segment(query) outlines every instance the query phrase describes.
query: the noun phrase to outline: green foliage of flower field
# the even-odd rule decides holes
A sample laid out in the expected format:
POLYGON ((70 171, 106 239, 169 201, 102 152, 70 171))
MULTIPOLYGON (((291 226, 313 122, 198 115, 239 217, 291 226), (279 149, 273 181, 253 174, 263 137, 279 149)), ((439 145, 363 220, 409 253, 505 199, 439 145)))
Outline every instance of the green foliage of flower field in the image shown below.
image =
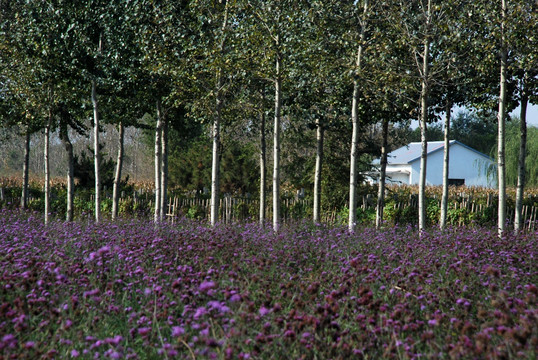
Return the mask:
POLYGON ((180 220, 174 224, 158 224, 138 219, 96 224, 86 221, 67 223, 59 221, 44 226, 40 214, 0 210, 0 357, 7 359, 67 358, 204 359, 290 359, 294 358, 317 359, 405 359, 428 358, 455 359, 532 359, 538 357, 538 234, 530 233, 498 239, 495 229, 458 227, 444 232, 430 231, 421 236, 411 227, 392 227, 381 230, 365 228, 350 235, 345 229, 299 224, 286 227, 277 235, 254 224, 218 226, 214 228, 188 220, 180 220))

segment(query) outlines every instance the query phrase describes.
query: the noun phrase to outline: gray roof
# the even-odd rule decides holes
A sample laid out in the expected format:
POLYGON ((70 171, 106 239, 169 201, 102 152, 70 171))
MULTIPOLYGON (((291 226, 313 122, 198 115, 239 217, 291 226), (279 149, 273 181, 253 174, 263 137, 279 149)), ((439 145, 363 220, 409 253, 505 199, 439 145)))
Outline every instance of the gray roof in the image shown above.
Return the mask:
MULTIPOLYGON (((409 164, 415 161, 420 160, 421 152, 421 142, 413 142, 409 144, 393 151, 388 154, 387 160, 388 164, 409 164)), ((444 141, 429 141, 427 147, 428 155, 438 151, 443 151, 444 147, 444 141)), ((455 140, 451 140, 449 143, 449 147, 455 144, 458 144, 486 158, 491 161, 493 161, 493 159, 486 155, 474 149, 455 140)), ((379 159, 374 160, 374 164, 379 164, 379 159)))

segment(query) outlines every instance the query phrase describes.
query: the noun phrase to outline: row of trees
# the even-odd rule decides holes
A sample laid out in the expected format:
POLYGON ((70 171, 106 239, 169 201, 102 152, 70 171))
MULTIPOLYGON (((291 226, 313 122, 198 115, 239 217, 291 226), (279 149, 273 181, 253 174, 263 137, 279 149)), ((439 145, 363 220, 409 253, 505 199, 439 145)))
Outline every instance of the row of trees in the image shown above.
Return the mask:
MULTIPOLYGON (((363 129, 378 123, 381 161, 377 223, 382 224, 384 185, 390 129, 419 118, 422 147, 421 176, 419 191, 419 229, 425 229, 425 179, 428 124, 446 114, 445 139, 450 137, 451 108, 456 105, 491 110, 497 105, 499 205, 499 233, 505 232, 505 122, 507 111, 521 103, 521 149, 518 199, 524 191, 526 103, 536 101, 538 68, 537 61, 537 3, 527 0, 471 1, 467 0, 359 1, 318 1, 198 0, 194 1, 135 0, 47 1, 0 0, 1 9, 0 108, 2 126, 23 125, 26 134, 25 153, 29 153, 29 134, 45 128, 45 140, 56 128, 68 154, 68 164, 73 164, 73 151, 68 129, 87 135, 86 119, 91 115, 95 171, 95 217, 99 222, 100 160, 99 136, 103 121, 117 125, 119 140, 114 187, 115 218, 117 211, 118 188, 122 174, 124 127, 144 125, 138 120, 145 114, 153 114, 155 169, 155 221, 163 219, 168 183, 169 129, 188 131, 197 123, 210 125, 212 142, 211 224, 218 222, 222 128, 234 127, 259 136, 260 164, 260 222, 265 223, 267 143, 266 132, 268 116, 273 116, 273 182, 273 228, 277 232, 280 224, 281 134, 283 125, 301 122, 318 131, 314 185, 314 222, 319 220, 325 133, 349 129, 349 228, 352 232, 356 225, 357 188, 360 180, 358 158, 365 145, 363 129)), ((72 165, 68 169, 68 221, 72 216, 73 173, 72 165)), ((48 139, 43 153, 48 164, 48 139)), ((46 185, 50 173, 45 165, 46 185)), ((443 207, 446 215, 446 185, 443 207)), ((27 164, 23 176, 27 184, 27 164)))

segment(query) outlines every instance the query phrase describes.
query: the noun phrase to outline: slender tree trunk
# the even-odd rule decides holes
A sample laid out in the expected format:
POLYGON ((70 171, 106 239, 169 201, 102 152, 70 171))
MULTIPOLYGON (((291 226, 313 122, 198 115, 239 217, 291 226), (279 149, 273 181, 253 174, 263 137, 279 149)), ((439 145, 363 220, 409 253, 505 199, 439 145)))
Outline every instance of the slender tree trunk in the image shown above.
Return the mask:
POLYGON ((124 155, 124 126, 121 120, 118 125, 118 150, 114 181, 113 186, 113 193, 112 216, 112 220, 116 219, 118 215, 118 211, 119 205, 121 180, 123 163, 124 155))
MULTIPOLYGON (((222 108, 223 104, 222 95, 223 80, 221 67, 219 69, 217 74, 216 91, 216 114, 213 120, 212 135, 213 144, 212 155, 212 171, 211 194, 211 212, 210 217, 211 225, 215 226, 219 219, 220 184, 220 128, 222 120, 222 108)), ((219 47, 220 54, 223 55, 226 41, 226 30, 228 22, 228 0, 225 3, 225 9, 224 18, 221 29, 222 33, 222 38, 219 47)))
POLYGON ((161 141, 162 137, 161 133, 162 129, 162 112, 160 100, 157 100, 157 106, 156 104, 157 114, 157 120, 155 130, 155 152, 154 156, 155 168, 155 203, 154 220, 156 223, 160 221, 161 187, 161 166, 162 156, 161 152, 162 150, 161 141))
POLYGON ((74 158, 73 147, 71 141, 67 136, 66 141, 66 145, 68 157, 68 162, 67 185, 67 202, 66 221, 73 221, 74 215, 74 192, 75 188, 74 179, 74 158))
POLYGON ((360 42, 357 53, 356 66, 356 71, 353 88, 352 111, 352 137, 350 161, 350 179, 349 202, 349 215, 348 226, 350 233, 355 230, 357 219, 356 215, 357 195, 358 170, 357 166, 359 142, 359 121, 358 117, 359 95, 359 88, 360 86, 358 76, 361 70, 361 64, 363 53, 363 46, 366 36, 366 16, 368 9, 368 0, 364 1, 363 17, 361 25, 360 42))
POLYGON ((71 222, 73 219, 73 213, 74 191, 74 159, 73 146, 69 138, 67 125, 64 121, 60 130, 60 137, 64 146, 66 150, 67 156, 67 188, 67 198, 66 221, 71 222))
MULTIPOLYGON (((217 96, 216 115, 213 122, 212 133, 213 148, 212 151, 212 171, 211 194, 211 225, 215 226, 219 219, 220 181, 220 134, 221 112, 222 103, 219 95, 217 96)), ((220 78, 219 80, 219 86, 220 84, 220 78)))
POLYGON ((446 225, 447 214, 448 206, 448 189, 449 167, 449 151, 451 115, 451 111, 452 105, 448 100, 446 108, 446 116, 444 136, 444 151, 443 174, 443 184, 441 205, 440 214, 440 228, 441 230, 445 229, 446 225))
POLYGON ((161 153, 162 158, 161 173, 161 193, 160 216, 160 221, 164 221, 166 215, 167 201, 167 195, 168 173, 168 143, 169 121, 165 115, 162 122, 162 135, 161 144, 162 148, 161 153))
POLYGON ((520 107, 520 145, 518 161, 518 175, 516 195, 514 231, 517 233, 522 230, 524 225, 522 217, 523 198, 526 180, 526 171, 527 133, 527 124, 526 117, 528 101, 528 94, 526 90, 526 82, 527 78, 525 75, 522 84, 522 95, 520 107))
POLYGON ((378 195, 376 213, 376 228, 380 228, 382 224, 383 220, 384 206, 385 194, 386 172, 387 161, 388 151, 388 127, 389 123, 387 119, 383 120, 382 136, 383 140, 381 152, 380 167, 380 177, 378 187, 378 195))
POLYGON ((265 100, 265 88, 262 91, 262 110, 260 114, 260 123, 261 121, 260 130, 260 197, 259 220, 260 226, 265 227, 266 215, 265 207, 266 203, 266 175, 267 171, 266 166, 266 133, 265 135, 266 120, 264 108, 265 100))
POLYGON ((317 140, 316 163, 315 169, 314 184, 314 193, 313 216, 313 222, 318 225, 321 221, 321 189, 322 173, 323 157, 324 135, 324 127, 322 121, 318 118, 316 121, 317 132, 316 136, 317 140))
POLYGON ((504 22, 506 18, 507 5, 505 0, 501 0, 502 5, 501 46, 500 85, 499 106, 497 119, 498 123, 498 190, 499 194, 498 205, 498 233, 499 237, 502 237, 505 231, 506 211, 506 180, 505 176, 506 172, 505 165, 505 123, 506 101, 506 96, 507 56, 508 58, 505 36, 505 29, 504 22))
POLYGON ((49 224, 50 210, 50 168, 49 153, 50 135, 50 131, 52 120, 52 111, 53 110, 49 109, 49 114, 47 122, 45 129, 44 150, 44 160, 45 190, 45 211, 44 220, 45 224, 49 224))
MULTIPOLYGON (((419 231, 425 230, 426 226, 426 200, 425 195, 427 160, 427 140, 426 135, 428 116, 429 78, 429 54, 430 40, 428 35, 426 35, 424 41, 423 63, 421 85, 422 85, 421 96, 421 116, 420 121, 421 143, 421 156, 419 182, 419 196, 418 200, 419 214, 419 231)), ((429 22, 431 11, 431 0, 428 0, 428 10, 427 14, 426 27, 429 28, 429 22)))
MULTIPOLYGON (((358 110, 359 86, 358 80, 354 80, 354 85, 352 106, 352 139, 351 150, 350 173, 349 207, 349 218, 348 223, 349 231, 352 232, 355 230, 357 218, 356 215, 357 195, 356 191, 357 183, 357 162, 359 141, 358 110)), ((362 49, 362 46, 360 46, 359 55, 362 49)))
POLYGON ((30 138, 31 134, 30 133, 29 127, 27 124, 26 129, 24 144, 24 152, 23 175, 23 179, 21 199, 21 208, 26 209, 28 205, 28 197, 29 175, 29 167, 30 145, 30 138))
POLYGON ((95 80, 92 80, 91 84, 92 86, 92 92, 91 97, 93 106, 94 128, 94 154, 95 176, 95 221, 98 222, 100 221, 100 162, 99 135, 99 118, 97 93, 95 80))
MULTIPOLYGON (((274 148, 273 152, 274 156, 273 181, 273 230, 278 233, 280 225, 280 148, 281 100, 281 88, 282 84, 281 73, 281 62, 280 53, 277 53, 276 58, 276 69, 275 92, 275 105, 274 128, 274 148)), ((278 41, 277 37, 277 46, 279 46, 278 41)))

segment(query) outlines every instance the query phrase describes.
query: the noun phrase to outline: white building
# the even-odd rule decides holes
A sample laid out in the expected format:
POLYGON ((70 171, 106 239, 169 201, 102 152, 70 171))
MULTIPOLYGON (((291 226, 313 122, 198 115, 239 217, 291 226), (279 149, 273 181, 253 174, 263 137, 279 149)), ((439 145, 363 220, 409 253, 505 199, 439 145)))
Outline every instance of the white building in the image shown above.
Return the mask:
MULTIPOLYGON (((497 182, 496 164, 492 158, 453 139, 449 144, 449 185, 457 185, 495 187, 497 182)), ((386 171, 387 183, 414 184, 419 184, 420 168, 421 142, 413 142, 388 154, 386 171)), ((426 185, 442 185, 443 179, 444 141, 428 142, 427 152, 426 185)), ((378 167, 379 159, 373 163, 378 167)))

